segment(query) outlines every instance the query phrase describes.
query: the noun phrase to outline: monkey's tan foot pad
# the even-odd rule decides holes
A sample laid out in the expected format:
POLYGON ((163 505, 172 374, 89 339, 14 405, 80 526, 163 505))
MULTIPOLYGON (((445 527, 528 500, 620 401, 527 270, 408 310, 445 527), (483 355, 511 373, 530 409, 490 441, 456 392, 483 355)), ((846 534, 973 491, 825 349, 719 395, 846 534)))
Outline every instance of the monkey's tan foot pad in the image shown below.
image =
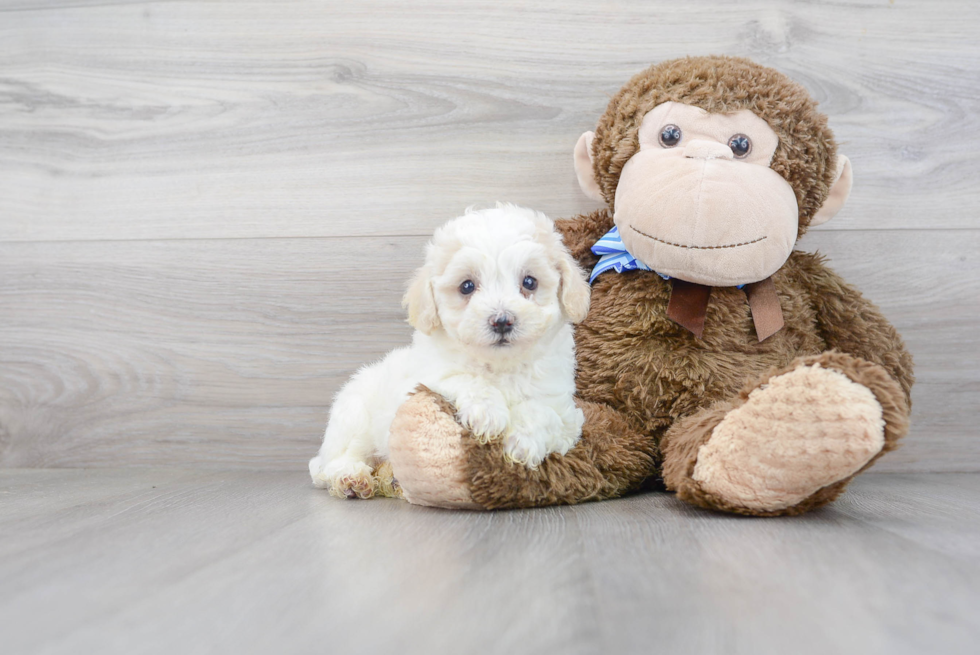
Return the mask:
POLYGON ((468 437, 464 428, 456 421, 454 409, 445 399, 423 386, 399 408, 391 425, 389 443, 389 459, 394 477, 400 486, 403 497, 411 503, 438 507, 468 509, 484 509, 472 500, 466 469, 466 461, 463 439, 468 437))
POLYGON ((823 488, 852 476, 881 451, 885 443, 883 410, 872 391, 839 372, 815 364, 800 366, 789 372, 776 376, 750 393, 746 402, 729 412, 713 430, 710 439, 699 449, 692 477, 703 491, 731 506, 764 512, 772 512, 794 506, 823 488))

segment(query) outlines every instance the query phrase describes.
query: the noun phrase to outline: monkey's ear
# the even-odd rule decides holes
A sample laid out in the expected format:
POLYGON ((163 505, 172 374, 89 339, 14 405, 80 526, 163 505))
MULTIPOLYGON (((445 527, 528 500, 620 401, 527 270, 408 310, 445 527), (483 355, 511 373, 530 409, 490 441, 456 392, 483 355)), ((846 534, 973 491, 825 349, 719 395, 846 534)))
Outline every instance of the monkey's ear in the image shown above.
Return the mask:
POLYGON ((424 266, 417 270, 402 301, 402 306, 408 310, 408 321, 411 326, 424 334, 428 335, 441 326, 431 281, 431 270, 429 266, 424 266))
POLYGON ((810 221, 809 226, 814 226, 822 224, 828 221, 836 215, 844 205, 851 191, 853 179, 851 166, 848 158, 840 153, 837 157, 836 176, 827 199, 810 221))
POLYGON ((595 134, 590 130, 581 135, 575 147, 574 154, 574 167, 581 188, 587 197, 600 202, 605 202, 600 189, 595 179, 592 162, 592 144, 595 134))

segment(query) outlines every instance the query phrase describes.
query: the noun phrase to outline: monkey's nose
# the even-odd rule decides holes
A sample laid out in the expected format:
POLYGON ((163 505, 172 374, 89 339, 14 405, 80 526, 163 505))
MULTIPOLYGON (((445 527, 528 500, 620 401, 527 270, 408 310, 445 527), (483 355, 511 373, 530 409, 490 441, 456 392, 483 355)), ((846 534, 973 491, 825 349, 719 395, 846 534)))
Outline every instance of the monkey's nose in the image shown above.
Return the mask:
POLYGON ((695 139, 689 142, 684 149, 684 156, 689 158, 704 159, 725 159, 729 160, 733 159, 733 152, 730 147, 725 144, 715 141, 695 139))
POLYGON ((508 314, 499 314, 499 315, 492 317, 489 322, 492 330, 497 334, 504 335, 510 333, 513 329, 513 317, 508 314))

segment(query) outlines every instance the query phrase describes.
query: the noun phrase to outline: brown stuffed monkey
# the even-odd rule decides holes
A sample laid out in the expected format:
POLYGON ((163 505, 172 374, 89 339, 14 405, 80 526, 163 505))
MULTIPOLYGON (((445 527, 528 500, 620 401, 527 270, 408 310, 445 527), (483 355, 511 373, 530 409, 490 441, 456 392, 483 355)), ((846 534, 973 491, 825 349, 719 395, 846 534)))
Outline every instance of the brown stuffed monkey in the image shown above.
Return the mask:
POLYGON ((590 315, 576 329, 578 395, 587 420, 580 443, 564 456, 553 454, 534 470, 506 460, 499 442, 481 445, 459 426, 448 403, 423 388, 402 406, 390 430, 391 469, 406 499, 420 504, 484 509, 537 506, 612 498, 646 487, 664 485, 682 500, 707 508, 760 516, 797 514, 833 501, 856 474, 867 468, 907 432, 913 364, 898 333, 869 301, 826 267, 819 256, 792 249, 807 228, 830 219, 843 205, 851 186, 850 163, 837 150, 825 117, 805 90, 780 73, 747 60, 727 57, 696 57, 663 62, 637 75, 611 100, 594 133, 582 134, 574 153, 575 172, 584 191, 610 208, 556 223, 569 249, 594 280, 590 315))

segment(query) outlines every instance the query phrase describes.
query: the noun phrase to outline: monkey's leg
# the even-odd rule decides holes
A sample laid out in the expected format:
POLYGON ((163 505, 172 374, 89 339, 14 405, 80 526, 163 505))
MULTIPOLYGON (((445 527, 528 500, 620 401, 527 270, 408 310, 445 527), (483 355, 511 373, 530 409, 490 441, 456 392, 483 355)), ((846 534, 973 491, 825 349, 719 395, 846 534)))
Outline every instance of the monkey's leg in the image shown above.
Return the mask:
POLYGON ((490 509, 570 504, 619 496, 640 487, 643 482, 657 473, 660 459, 654 440, 631 429, 623 417, 607 406, 580 401, 586 419, 581 441, 565 455, 551 454, 533 470, 507 460, 500 441, 482 445, 455 421, 452 407, 443 399, 427 389, 414 394, 401 408, 392 424, 389 445, 393 471, 406 499, 416 504, 477 509, 490 509))
POLYGON ((903 389, 882 367, 846 354, 831 352, 799 359, 745 388, 738 398, 718 403, 677 422, 669 429, 661 446, 664 453, 664 481, 683 500, 703 507, 756 516, 795 515, 829 503, 841 494, 849 481, 887 451, 907 432, 909 408, 903 389))

